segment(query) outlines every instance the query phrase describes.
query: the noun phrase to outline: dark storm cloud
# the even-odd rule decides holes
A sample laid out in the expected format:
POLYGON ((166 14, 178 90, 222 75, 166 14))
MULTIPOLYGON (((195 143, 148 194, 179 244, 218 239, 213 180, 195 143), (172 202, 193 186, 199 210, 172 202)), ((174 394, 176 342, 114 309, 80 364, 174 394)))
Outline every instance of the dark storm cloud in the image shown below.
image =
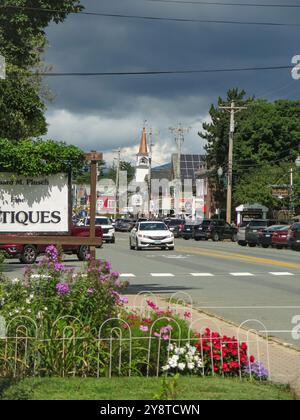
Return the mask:
MULTIPOLYGON (((54 65, 55 71, 71 72, 84 71, 129 71, 221 68, 284 65, 289 65, 293 56, 300 53, 300 28, 269 27, 142 21, 123 19, 87 16, 70 16, 64 24, 51 26, 48 31, 50 47, 46 55, 46 61, 54 65)), ((264 95, 271 99, 282 97, 296 99, 299 94, 300 83, 292 80, 289 70, 283 71, 166 76, 93 77, 59 78, 47 80, 56 96, 56 101, 48 107, 50 113, 60 109, 76 114, 87 115, 91 114, 114 119, 130 117, 142 118, 142 116, 155 115, 155 111, 166 115, 167 120, 187 117, 194 118, 207 115, 210 103, 215 101, 219 95, 224 96, 229 87, 240 87, 246 89, 249 94, 264 95)), ((82 0, 87 11, 155 16, 198 18, 204 19, 282 22, 299 22, 300 9, 293 10, 275 9, 164 4, 148 2, 144 0, 82 0)), ((263 2, 273 4, 273 0, 263 2)))

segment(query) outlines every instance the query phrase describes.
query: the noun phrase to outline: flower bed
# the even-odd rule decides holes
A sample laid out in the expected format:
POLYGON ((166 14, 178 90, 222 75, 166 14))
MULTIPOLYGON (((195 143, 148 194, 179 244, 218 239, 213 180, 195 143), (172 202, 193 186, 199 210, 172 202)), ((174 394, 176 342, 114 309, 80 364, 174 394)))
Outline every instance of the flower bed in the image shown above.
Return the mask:
POLYGON ((202 334, 197 334, 190 329, 189 322, 191 314, 187 311, 182 319, 169 309, 162 311, 151 300, 147 301, 147 314, 126 310, 124 305, 127 301, 119 292, 127 285, 119 280, 119 273, 113 271, 110 262, 98 260, 94 265, 89 261, 83 271, 78 273, 62 264, 58 250, 51 245, 40 263, 26 270, 22 279, 6 280, 0 282, 0 314, 7 322, 6 338, 0 338, 0 376, 7 376, 104 376, 128 376, 133 375, 150 376, 177 373, 204 376, 218 375, 225 376, 248 376, 262 380, 267 379, 268 371, 249 354, 246 343, 239 343, 236 338, 224 337, 208 329, 202 334))

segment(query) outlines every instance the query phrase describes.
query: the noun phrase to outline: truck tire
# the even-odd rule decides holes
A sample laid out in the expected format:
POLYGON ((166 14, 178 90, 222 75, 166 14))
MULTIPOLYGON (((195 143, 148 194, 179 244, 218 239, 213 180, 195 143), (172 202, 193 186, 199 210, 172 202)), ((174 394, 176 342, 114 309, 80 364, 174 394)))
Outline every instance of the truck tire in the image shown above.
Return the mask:
POLYGON ((33 245, 26 245, 24 248, 22 253, 20 257, 20 262, 22 262, 24 264, 34 264, 36 260, 38 255, 37 248, 33 245))
POLYGON ((78 259, 81 261, 87 261, 90 254, 90 247, 84 245, 80 247, 77 253, 78 259))
POLYGON ((212 236, 212 240, 215 242, 220 241, 220 235, 218 233, 214 233, 212 236))

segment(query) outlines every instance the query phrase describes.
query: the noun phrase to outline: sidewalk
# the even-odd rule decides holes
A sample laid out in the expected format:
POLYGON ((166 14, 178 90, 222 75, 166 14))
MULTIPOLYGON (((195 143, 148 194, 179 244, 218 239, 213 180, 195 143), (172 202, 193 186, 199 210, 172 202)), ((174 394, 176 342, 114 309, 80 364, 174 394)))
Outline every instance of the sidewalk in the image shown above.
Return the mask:
POLYGON ((147 299, 153 300, 158 307, 163 310, 170 308, 183 319, 185 311, 191 312, 191 328, 195 331, 202 332, 206 328, 219 332, 222 335, 233 336, 237 337, 239 341, 244 341, 248 344, 249 354, 252 354, 268 368, 270 373, 270 378, 273 382, 277 383, 290 385, 296 392, 300 394, 300 350, 287 346, 272 338, 267 338, 255 332, 239 326, 215 316, 200 311, 183 302, 178 304, 164 300, 160 295, 146 294, 140 295, 135 295, 127 296, 129 301, 127 306, 131 309, 142 310, 147 310, 147 299))

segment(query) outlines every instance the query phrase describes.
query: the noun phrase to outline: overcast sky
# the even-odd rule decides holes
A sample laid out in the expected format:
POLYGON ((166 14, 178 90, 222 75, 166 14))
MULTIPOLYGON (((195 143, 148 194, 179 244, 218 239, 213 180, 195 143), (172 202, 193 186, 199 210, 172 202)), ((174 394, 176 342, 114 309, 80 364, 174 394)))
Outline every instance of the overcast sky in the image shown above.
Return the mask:
MULTIPOLYGON (((48 78, 47 82, 55 96, 54 102, 48 105, 47 119, 49 126, 48 137, 74 144, 86 150, 95 149, 103 151, 105 160, 111 161, 114 149, 122 147, 122 157, 126 160, 132 160, 137 152, 141 129, 145 119, 155 132, 154 164, 159 164, 170 161, 170 155, 175 149, 174 140, 169 130, 169 126, 176 126, 179 122, 192 129, 186 136, 184 152, 193 153, 203 153, 203 143, 197 135, 203 121, 207 120, 210 103, 216 103, 218 96, 224 96, 229 88, 235 87, 244 88, 248 94, 273 100, 279 98, 300 99, 300 81, 293 80, 289 70, 216 74, 143 76, 48 78)), ((165 22, 78 15, 71 15, 63 24, 50 26, 48 30, 49 46, 44 60, 58 72, 92 72, 200 69, 284 65, 290 65, 293 56, 300 54, 300 27, 274 27, 165 22)), ((168 4, 143 0, 81 0, 87 11, 181 18, 300 23, 300 9, 278 9, 274 8, 209 6, 190 4, 168 4)), ((275 4, 275 0, 262 0, 266 4, 275 4)), ((248 3, 255 0, 235 0, 240 3, 248 3)), ((278 3, 285 4, 286 0, 277 0, 278 3)), ((297 0, 289 0, 293 4, 297 4, 297 0)))

